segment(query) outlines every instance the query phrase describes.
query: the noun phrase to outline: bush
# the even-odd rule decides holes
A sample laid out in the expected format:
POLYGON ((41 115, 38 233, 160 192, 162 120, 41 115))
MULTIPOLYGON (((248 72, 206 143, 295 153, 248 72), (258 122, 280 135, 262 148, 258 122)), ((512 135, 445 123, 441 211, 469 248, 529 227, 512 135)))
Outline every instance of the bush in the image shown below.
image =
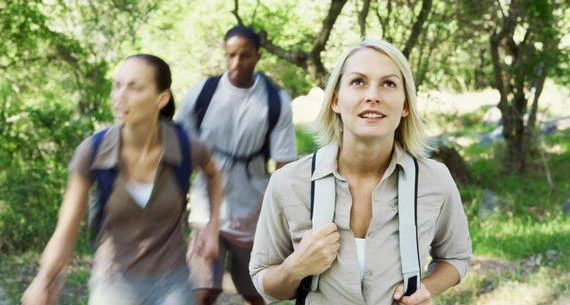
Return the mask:
POLYGON ((5 93, 0 111, 6 122, 0 130, 0 191, 0 252, 6 253, 14 251, 41 250, 53 232, 58 216, 58 212, 66 182, 66 167, 72 156, 74 149, 86 135, 92 131, 93 125, 91 120, 73 119, 73 111, 65 105, 58 103, 24 106, 19 106, 15 103, 10 103, 9 95, 5 93))

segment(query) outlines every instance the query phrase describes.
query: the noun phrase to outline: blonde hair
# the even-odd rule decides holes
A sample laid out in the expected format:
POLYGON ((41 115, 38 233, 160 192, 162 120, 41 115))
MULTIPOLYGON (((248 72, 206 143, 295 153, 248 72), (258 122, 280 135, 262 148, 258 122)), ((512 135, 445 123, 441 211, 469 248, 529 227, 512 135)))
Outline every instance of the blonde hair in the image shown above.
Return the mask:
POLYGON ((324 93, 322 107, 316 119, 313 127, 316 131, 316 140, 319 145, 323 146, 336 139, 341 146, 342 144, 342 122, 339 114, 332 111, 331 104, 334 96, 338 91, 338 85, 341 78, 346 60, 357 51, 366 48, 372 49, 387 55, 398 67, 403 76, 405 88, 406 103, 409 109, 409 116, 403 117, 398 127, 395 132, 395 140, 402 145, 405 150, 416 158, 421 158, 427 156, 425 151, 428 146, 426 142, 426 134, 422 119, 417 108, 417 102, 416 89, 410 66, 404 55, 394 45, 382 40, 365 40, 346 50, 337 62, 329 77, 324 93))

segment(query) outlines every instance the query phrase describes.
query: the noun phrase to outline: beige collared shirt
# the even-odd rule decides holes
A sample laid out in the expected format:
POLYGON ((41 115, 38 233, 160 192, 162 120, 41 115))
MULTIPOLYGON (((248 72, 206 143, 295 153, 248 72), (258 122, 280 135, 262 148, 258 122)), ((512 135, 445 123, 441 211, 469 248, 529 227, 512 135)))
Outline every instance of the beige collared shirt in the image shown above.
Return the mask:
MULTIPOLYGON (((171 124, 161 122, 160 131, 163 150, 153 184, 154 184, 148 203, 143 209, 134 201, 126 186, 127 179, 124 165, 119 156, 120 136, 120 127, 116 125, 111 126, 105 135, 96 154, 91 162, 93 147, 91 137, 87 138, 78 146, 68 168, 69 172, 76 171, 91 180, 92 170, 114 168, 118 170, 114 183, 112 192, 104 207, 101 233, 95 256, 93 269, 104 275, 109 276, 118 272, 138 276, 150 276, 161 275, 176 268, 185 266, 186 246, 182 233, 182 215, 184 211, 183 201, 186 195, 182 193, 174 176, 172 166, 179 166, 182 160, 177 136, 171 124)), ((192 168, 207 164, 211 156, 210 150, 197 138, 189 136, 191 162, 192 168)))
MULTIPOLYGON (((263 292, 262 278, 266 268, 283 262, 299 244, 304 232, 311 228, 310 211, 310 181, 333 173, 336 184, 336 197, 334 221, 340 233, 340 247, 337 258, 329 269, 321 274, 318 290, 307 295, 306 304, 393 304, 392 294, 402 279, 398 237, 398 194, 397 189, 398 171, 406 160, 403 149, 399 145, 395 146, 389 166, 372 195, 373 214, 366 236, 364 276, 360 280, 360 267, 357 255, 354 235, 350 229, 351 196, 347 182, 337 171, 338 144, 334 142, 322 148, 323 156, 311 178, 311 166, 312 156, 307 156, 276 171, 272 176, 265 194, 260 218, 257 227, 250 264, 250 270, 255 286, 269 304, 278 300, 263 292)), ((472 256, 470 238, 466 219, 458 190, 447 168, 441 163, 428 159, 420 159, 418 175, 418 230, 420 262, 423 267, 431 253, 430 266, 439 261, 447 262, 456 268, 462 280, 466 272, 472 256)))

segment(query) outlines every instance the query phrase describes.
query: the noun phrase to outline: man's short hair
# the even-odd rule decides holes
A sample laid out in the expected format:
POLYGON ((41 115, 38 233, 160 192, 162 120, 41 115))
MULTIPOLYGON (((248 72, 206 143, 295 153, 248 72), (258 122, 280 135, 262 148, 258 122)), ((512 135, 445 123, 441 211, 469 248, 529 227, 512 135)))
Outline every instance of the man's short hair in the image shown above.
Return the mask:
POLYGON ((234 36, 239 36, 244 38, 252 42, 257 51, 259 51, 260 45, 260 37, 252 28, 245 26, 241 24, 238 24, 227 31, 224 37, 224 41, 226 41, 230 38, 234 36))

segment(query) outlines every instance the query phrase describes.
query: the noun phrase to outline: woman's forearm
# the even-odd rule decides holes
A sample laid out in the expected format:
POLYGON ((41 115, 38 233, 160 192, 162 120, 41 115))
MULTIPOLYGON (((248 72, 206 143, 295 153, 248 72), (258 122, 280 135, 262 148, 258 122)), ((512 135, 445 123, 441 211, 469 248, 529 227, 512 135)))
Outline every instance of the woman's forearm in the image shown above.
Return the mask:
POLYGON ((437 296, 446 290, 455 285, 459 282, 460 277, 458 271, 451 264, 444 262, 437 262, 433 267, 433 271, 426 277, 422 281, 433 297, 437 296))
POLYGON ((286 266, 287 262, 285 260, 282 264, 271 266, 264 271, 262 282, 264 291, 271 296, 282 300, 294 298, 296 295, 298 286, 299 286, 303 277, 302 275, 297 275, 289 270, 286 266))

